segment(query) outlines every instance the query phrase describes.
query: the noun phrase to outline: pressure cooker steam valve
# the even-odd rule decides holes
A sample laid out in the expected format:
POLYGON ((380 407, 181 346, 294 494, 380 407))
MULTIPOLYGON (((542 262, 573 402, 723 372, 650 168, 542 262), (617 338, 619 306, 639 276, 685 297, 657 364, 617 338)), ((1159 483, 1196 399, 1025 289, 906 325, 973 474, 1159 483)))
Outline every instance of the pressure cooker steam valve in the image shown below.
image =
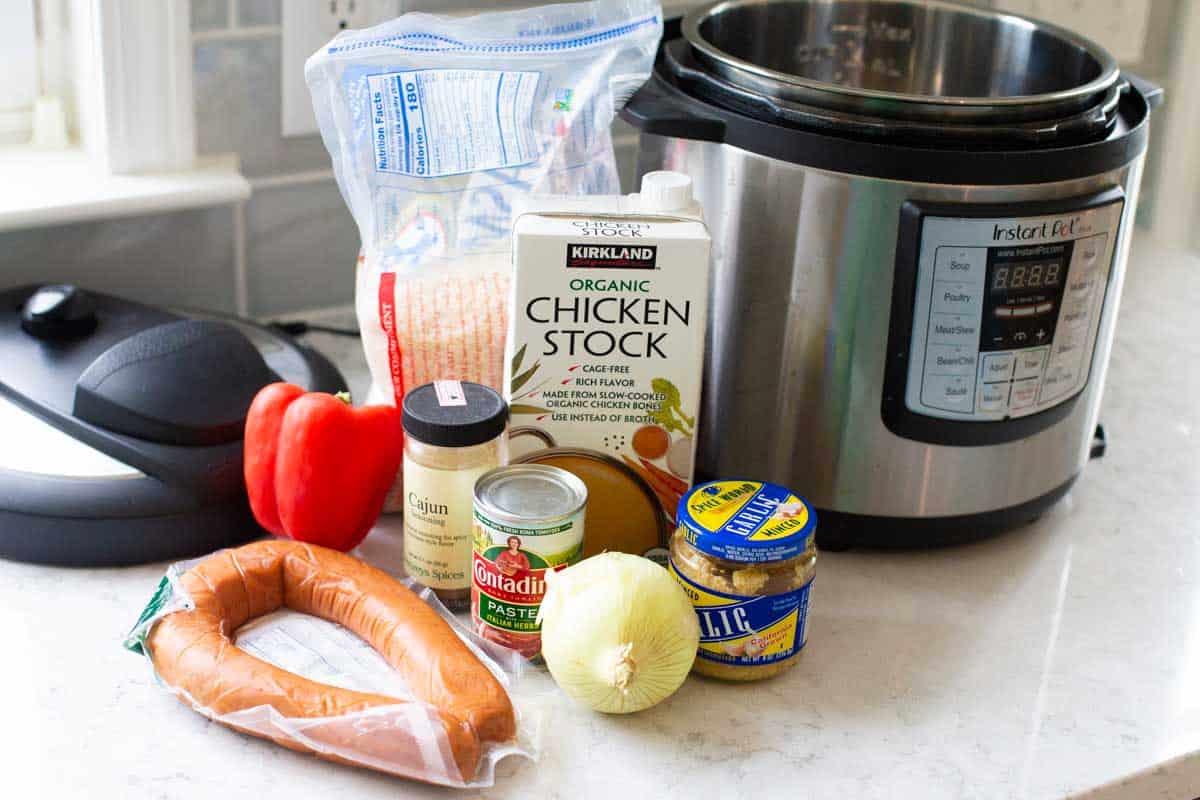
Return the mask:
POLYGON ((67 284, 43 285, 30 296, 21 309, 20 320, 22 329, 29 334, 42 340, 62 340, 83 337, 93 332, 97 325, 95 303, 88 293, 72 285, 67 284))

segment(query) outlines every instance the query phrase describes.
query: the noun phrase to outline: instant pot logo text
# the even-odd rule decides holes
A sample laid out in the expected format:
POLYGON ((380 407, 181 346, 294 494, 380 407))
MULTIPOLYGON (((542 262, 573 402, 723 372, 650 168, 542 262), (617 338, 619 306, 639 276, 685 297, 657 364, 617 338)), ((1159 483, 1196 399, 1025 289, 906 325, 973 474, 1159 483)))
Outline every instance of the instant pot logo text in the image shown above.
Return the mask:
POLYGON ((1037 223, 1025 224, 1018 222, 1010 224, 995 224, 993 228, 993 242, 1007 242, 1071 238, 1090 232, 1093 227, 1083 214, 1054 219, 1047 219, 1037 223))

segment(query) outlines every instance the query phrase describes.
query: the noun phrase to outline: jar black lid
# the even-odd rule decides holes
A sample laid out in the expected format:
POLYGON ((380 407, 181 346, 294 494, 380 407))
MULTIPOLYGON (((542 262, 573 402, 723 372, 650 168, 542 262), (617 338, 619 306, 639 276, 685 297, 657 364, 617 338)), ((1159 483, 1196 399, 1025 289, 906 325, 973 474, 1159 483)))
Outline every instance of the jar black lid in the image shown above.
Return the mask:
POLYGON ((402 405, 402 422, 405 432, 428 444, 450 447, 463 447, 485 443, 499 436, 505 428, 508 418, 508 406, 495 390, 477 383, 453 381, 438 381, 420 386, 405 394, 402 405))

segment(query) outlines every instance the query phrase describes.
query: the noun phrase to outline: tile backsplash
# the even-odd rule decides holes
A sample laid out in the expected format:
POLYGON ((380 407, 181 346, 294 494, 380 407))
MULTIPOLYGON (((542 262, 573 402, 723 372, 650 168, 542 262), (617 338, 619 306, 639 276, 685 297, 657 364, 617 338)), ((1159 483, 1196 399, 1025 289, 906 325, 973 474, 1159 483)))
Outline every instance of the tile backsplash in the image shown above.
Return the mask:
POLYGON ((278 32, 242 38, 211 38, 211 32, 194 44, 194 87, 197 147, 201 154, 235 152, 239 154, 243 173, 251 178, 306 171, 330 166, 328 154, 319 136, 283 137, 281 133, 281 42, 278 32))
POLYGON ((226 206, 165 214, 11 232, 0 234, 0 270, 6 286, 66 282, 148 303, 188 306, 230 312, 235 310, 233 262, 234 209, 226 206))
POLYGON ((247 255, 250 306, 256 314, 280 314, 353 301, 355 263, 360 240, 359 233, 333 180, 261 189, 255 191, 246 207, 247 255))

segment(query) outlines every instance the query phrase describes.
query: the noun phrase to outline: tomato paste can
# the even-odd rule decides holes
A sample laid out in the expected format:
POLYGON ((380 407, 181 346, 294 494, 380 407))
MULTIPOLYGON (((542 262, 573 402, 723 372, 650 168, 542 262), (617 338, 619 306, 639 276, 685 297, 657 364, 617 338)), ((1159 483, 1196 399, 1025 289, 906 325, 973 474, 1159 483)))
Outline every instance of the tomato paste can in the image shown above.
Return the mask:
POLYGON ((475 484, 473 510, 473 547, 471 605, 472 623, 478 635, 516 650, 531 660, 540 654, 540 628, 537 617, 546 588, 545 573, 577 563, 582 558, 587 488, 581 479, 566 470, 549 465, 521 464, 498 467, 482 475, 475 484))

